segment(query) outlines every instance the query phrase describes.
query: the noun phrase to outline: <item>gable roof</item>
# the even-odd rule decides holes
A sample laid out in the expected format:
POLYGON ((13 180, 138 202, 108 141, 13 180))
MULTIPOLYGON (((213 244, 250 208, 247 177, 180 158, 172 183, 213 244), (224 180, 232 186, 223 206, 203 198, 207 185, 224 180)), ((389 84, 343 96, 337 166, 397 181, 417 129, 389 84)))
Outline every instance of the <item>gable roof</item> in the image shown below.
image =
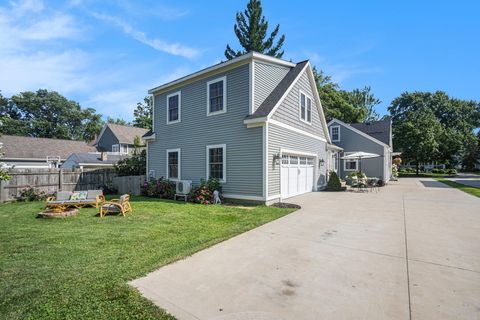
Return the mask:
POLYGON ((48 157, 59 156, 63 161, 73 152, 95 152, 96 148, 87 144, 86 142, 60 139, 40 138, 20 136, 2 135, 0 137, 0 141, 3 145, 2 151, 4 154, 4 159, 39 159, 44 160, 48 157))
POLYGON ((389 118, 382 120, 378 121, 374 121, 367 123, 355 123, 349 124, 353 127, 361 131, 382 142, 390 146, 391 136, 391 122, 389 118))
POLYGON ((286 92, 292 85, 304 69, 308 63, 308 59, 304 61, 300 62, 294 67, 290 69, 290 70, 264 101, 262 103, 253 114, 246 117, 246 119, 252 119, 266 117, 270 114, 275 107, 280 101, 286 92))
POLYGON ((253 59, 266 62, 282 65, 289 67, 294 67, 295 63, 284 60, 260 53, 253 51, 227 61, 223 61, 219 63, 201 70, 164 84, 151 89, 147 92, 150 94, 157 94, 161 91, 164 91, 170 89, 175 86, 179 85, 191 80, 210 75, 215 72, 219 72, 223 70, 228 67, 237 66, 243 63, 248 63, 253 59))
MULTIPOLYGON (((390 140, 386 143, 365 132, 362 131, 353 126, 342 121, 334 118, 328 124, 329 128, 332 124, 336 123, 341 125, 359 134, 376 143, 386 147, 389 148, 393 148, 390 144, 390 140)), ((389 130, 389 134, 390 136, 390 132, 389 130)), ((390 121, 389 118, 388 121, 390 121)))
POLYGON ((319 114, 325 137, 328 143, 331 142, 328 131, 328 127, 323 110, 312 69, 308 60, 300 62, 293 67, 291 69, 274 89, 272 92, 252 115, 247 116, 244 121, 245 124, 268 121, 285 98, 297 82, 304 71, 307 73, 307 77, 314 97, 319 114))
POLYGON ((127 155, 113 154, 108 153, 107 155, 107 159, 105 160, 101 160, 101 153, 74 153, 70 155, 69 160, 75 159, 74 160, 79 164, 93 164, 91 165, 98 164, 102 164, 106 165, 108 164, 112 165, 117 163, 119 161, 128 157, 127 155))
POLYGON ((136 136, 141 138, 150 130, 131 126, 126 126, 122 125, 107 123, 102 130, 97 140, 98 141, 103 134, 106 128, 108 127, 116 137, 119 141, 119 143, 124 144, 133 144, 136 136))

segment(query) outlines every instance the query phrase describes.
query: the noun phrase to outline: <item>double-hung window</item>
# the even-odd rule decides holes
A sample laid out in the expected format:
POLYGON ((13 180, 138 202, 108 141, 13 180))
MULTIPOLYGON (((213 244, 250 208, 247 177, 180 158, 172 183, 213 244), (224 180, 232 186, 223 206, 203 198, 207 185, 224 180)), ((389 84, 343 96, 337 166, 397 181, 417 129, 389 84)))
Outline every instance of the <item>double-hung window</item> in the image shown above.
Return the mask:
POLYGON ((166 158, 167 166, 167 178, 171 180, 179 180, 180 178, 180 149, 168 149, 167 152, 167 160, 166 158))
POLYGON ((220 145, 213 145, 207 146, 207 155, 206 153, 207 161, 207 178, 216 178, 222 182, 226 182, 226 144, 220 145))
POLYGON ((219 78, 207 82, 207 115, 211 115, 218 114, 226 112, 226 76, 219 78))
POLYGON ((112 152, 119 153, 120 151, 120 145, 116 144, 114 145, 112 145, 112 152))
MULTIPOLYGON (((352 159, 347 159, 349 160, 344 160, 344 170, 347 171, 357 171, 358 165, 358 160, 352 159)), ((347 155, 351 153, 347 152, 344 154, 347 155)))
POLYGON ((331 126, 330 129, 330 131, 332 142, 339 142, 340 140, 340 126, 331 126))
POLYGON ((181 92, 179 91, 166 96, 167 97, 167 124, 176 123, 181 121, 181 92))
POLYGON ((300 91, 300 119, 305 122, 310 123, 311 123, 312 119, 312 99, 307 95, 304 92, 300 91))

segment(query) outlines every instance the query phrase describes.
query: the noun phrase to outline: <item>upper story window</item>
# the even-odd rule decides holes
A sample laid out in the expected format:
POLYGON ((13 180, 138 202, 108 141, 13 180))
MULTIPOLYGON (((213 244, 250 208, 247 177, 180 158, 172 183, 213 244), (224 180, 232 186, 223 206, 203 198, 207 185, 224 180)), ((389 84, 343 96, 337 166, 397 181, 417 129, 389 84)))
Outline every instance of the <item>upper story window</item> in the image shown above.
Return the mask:
POLYGON ((120 152, 124 154, 128 154, 129 153, 129 149, 128 145, 126 145, 122 144, 121 146, 120 144, 120 152))
POLYGON ((331 126, 330 129, 330 131, 332 142, 339 142, 340 140, 340 126, 331 126))
POLYGON ((120 146, 117 144, 113 145, 112 146, 112 152, 118 152, 116 153, 120 152, 120 146))
POLYGON ((312 118, 312 101, 310 97, 304 93, 305 92, 300 91, 300 119, 303 121, 311 124, 312 118))
POLYGON ((226 113, 226 76, 219 78, 207 82, 207 116, 217 114, 226 113))
POLYGON ((181 93, 182 92, 178 91, 167 96, 167 124, 176 123, 181 121, 181 93))
POLYGON ((180 149, 167 149, 167 179, 176 180, 180 179, 180 149))
POLYGON ((226 182, 226 144, 220 145, 213 145, 207 146, 207 179, 211 177, 216 178, 222 182, 226 182))

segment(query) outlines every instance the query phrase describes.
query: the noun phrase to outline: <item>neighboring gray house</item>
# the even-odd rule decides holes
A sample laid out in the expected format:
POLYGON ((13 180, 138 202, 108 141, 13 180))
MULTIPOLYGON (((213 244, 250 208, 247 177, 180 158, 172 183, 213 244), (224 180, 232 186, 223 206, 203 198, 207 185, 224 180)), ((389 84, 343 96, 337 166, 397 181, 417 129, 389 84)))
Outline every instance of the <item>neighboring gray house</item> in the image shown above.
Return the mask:
POLYGON ((83 141, 76 141, 59 139, 41 138, 6 135, 0 135, 0 143, 4 144, 2 151, 5 155, 1 160, 9 167, 14 167, 19 169, 48 168, 55 168, 60 166, 69 156, 72 152, 85 153, 97 151, 94 147, 83 141))
POLYGON ((134 149, 134 140, 136 136, 140 137, 140 138, 148 132, 148 129, 134 127, 107 123, 104 126, 100 134, 96 140, 95 146, 97 147, 98 151, 111 152, 122 154, 129 154, 133 153, 134 149))
POLYGON ((198 185, 201 179, 216 177, 222 182, 225 197, 271 203, 296 195, 320 189, 326 185, 327 163, 327 144, 330 139, 310 63, 306 61, 294 63, 252 52, 226 62, 221 63, 152 89, 148 92, 154 97, 153 130, 143 137, 147 144, 147 175, 154 177, 165 177, 172 180, 189 180, 198 185))
POLYGON ((347 124, 337 119, 333 119, 328 124, 330 136, 333 143, 343 149, 343 152, 339 153, 336 159, 337 163, 335 167, 338 174, 343 180, 350 172, 359 170, 359 165, 358 160, 340 160, 339 157, 355 152, 361 151, 380 155, 381 157, 361 160, 361 170, 369 177, 377 177, 386 183, 390 180, 392 172, 392 135, 391 120, 389 119, 367 123, 361 123, 347 124))
POLYGON ((72 153, 64 162, 61 167, 63 169, 69 169, 90 170, 112 168, 119 161, 129 156, 124 154, 101 152, 93 152, 91 153, 72 153))

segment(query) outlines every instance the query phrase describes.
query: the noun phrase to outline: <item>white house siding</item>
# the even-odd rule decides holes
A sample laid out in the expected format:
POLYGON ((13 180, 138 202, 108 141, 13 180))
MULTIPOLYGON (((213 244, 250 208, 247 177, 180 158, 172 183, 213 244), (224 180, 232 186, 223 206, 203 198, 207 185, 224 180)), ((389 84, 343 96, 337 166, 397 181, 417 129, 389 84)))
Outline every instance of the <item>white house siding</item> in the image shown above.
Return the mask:
POLYGON ((300 77, 297 82, 272 117, 272 119, 280 121, 296 128, 325 138, 325 137, 321 120, 314 97, 313 91, 317 88, 312 89, 305 69, 305 71, 300 75, 300 77), (300 89, 312 99, 312 120, 311 125, 300 120, 300 89))
POLYGON ((290 69, 289 67, 280 66, 256 61, 254 63, 254 112, 262 103, 286 75, 290 69))
POLYGON ((263 197, 263 191, 263 137, 262 128, 247 128, 242 121, 249 113, 249 65, 245 64, 229 71, 196 81, 185 86, 155 96, 155 126, 156 141, 148 143, 148 170, 155 170, 155 177, 166 177, 166 150, 180 148, 181 152, 180 166, 181 180, 192 180, 194 184, 199 184, 201 179, 206 179, 206 145, 226 144, 227 169, 226 176, 227 181, 224 185, 224 193, 249 197, 263 197), (227 113, 207 116, 207 82, 226 75, 227 87, 227 113), (167 125, 166 120, 166 95, 181 90, 181 122, 167 125))
POLYGON ((274 124, 268 124, 268 192, 269 198, 280 194, 280 177, 281 159, 276 164, 274 161, 274 155, 280 153, 281 149, 286 149, 299 152, 297 153, 313 153, 317 155, 314 165, 315 182, 314 185, 321 189, 326 183, 327 159, 326 146, 326 142, 294 131, 292 131, 274 124), (321 158, 325 161, 323 166, 319 166, 319 161, 321 158))

